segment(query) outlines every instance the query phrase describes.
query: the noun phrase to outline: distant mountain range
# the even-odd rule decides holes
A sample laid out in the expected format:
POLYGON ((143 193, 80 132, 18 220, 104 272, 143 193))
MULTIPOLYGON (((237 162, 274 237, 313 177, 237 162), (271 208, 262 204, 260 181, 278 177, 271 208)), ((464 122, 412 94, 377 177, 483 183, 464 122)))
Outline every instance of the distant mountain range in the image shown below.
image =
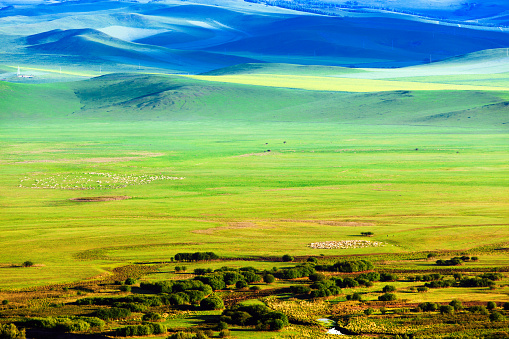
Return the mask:
POLYGON ((199 73, 248 62, 269 62, 357 67, 381 67, 385 68, 424 64, 483 50, 509 47, 509 5, 503 1, 398 1, 313 1, 225 0, 207 1, 133 2, 85 0, 47 3, 4 1, 0 13, 0 64, 46 69, 65 68, 91 74, 98 71, 117 72, 135 71, 142 68, 157 73, 199 73))

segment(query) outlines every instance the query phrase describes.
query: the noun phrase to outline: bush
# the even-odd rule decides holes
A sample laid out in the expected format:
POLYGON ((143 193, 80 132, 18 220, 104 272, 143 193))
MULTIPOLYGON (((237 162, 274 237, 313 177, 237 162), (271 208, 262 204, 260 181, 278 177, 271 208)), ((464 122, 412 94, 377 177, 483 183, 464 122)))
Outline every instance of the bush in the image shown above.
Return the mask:
POLYGON ((194 253, 177 253, 174 258, 177 261, 207 261, 217 259, 219 258, 215 253, 211 252, 196 252, 194 253))
POLYGON ((136 280, 133 278, 127 278, 124 283, 126 285, 132 285, 136 283, 136 280))
POLYGON ((391 293, 386 293, 378 297, 378 300, 381 301, 395 301, 397 298, 395 294, 391 293))
POLYGON ((207 298, 201 300, 200 305, 201 308, 207 310, 213 310, 222 309, 224 308, 224 304, 222 300, 219 296, 213 295, 212 295, 207 298))
POLYGON ((497 312, 492 312, 489 318, 491 322, 500 322, 505 320, 505 318, 501 313, 497 312))
POLYGON ((123 285, 121 286, 120 286, 119 290, 123 292, 131 292, 131 286, 127 285, 123 285))
POLYGON ((375 312, 373 308, 369 308, 364 310, 364 314, 368 315, 368 316, 373 314, 375 312))
POLYGON ((286 262, 290 262, 294 260, 295 259, 291 256, 287 254, 286 254, 282 256, 282 261, 286 262))
POLYGON ((115 307, 111 308, 102 308, 96 311, 96 316, 101 319, 105 320, 114 319, 121 319, 127 317, 131 315, 131 311, 127 309, 123 308, 118 308, 115 307))
POLYGON ((144 314, 142 318, 143 321, 158 321, 162 319, 162 316, 158 313, 153 312, 149 312, 149 313, 144 314))
POLYGON ((362 295, 359 293, 354 293, 351 295, 347 295, 347 300, 360 301, 362 301, 362 295))
POLYGON ((390 273, 383 273, 381 274, 380 275, 380 281, 384 282, 391 281, 396 281, 398 279, 397 275, 390 273))
POLYGON ((317 263, 318 261, 316 258, 312 257, 308 257, 306 261, 312 263, 317 263))
POLYGON ((488 315, 489 313, 485 306, 472 306, 467 309, 472 313, 475 313, 484 315, 488 315))
POLYGON ((424 286, 419 286, 418 288, 417 286, 417 291, 420 292, 427 292, 428 290, 428 288, 424 286))
POLYGON ((445 314, 449 315, 454 313, 454 307, 449 305, 442 305, 444 306, 440 306, 439 310, 441 314, 445 314))
POLYGON ((454 299, 448 304, 453 307, 455 311, 459 311, 459 310, 463 309, 463 305, 462 305, 461 301, 457 300, 458 299, 454 299))
POLYGON ((307 294, 311 291, 310 287, 305 285, 292 285, 294 286, 290 286, 290 291, 291 289, 292 294, 296 295, 307 294))
POLYGON ((326 276, 324 274, 320 273, 313 273, 309 275, 309 279, 314 282, 317 281, 322 281, 326 279, 326 276))
POLYGON ((495 302, 491 301, 490 300, 487 304, 487 308, 488 310, 492 310, 496 308, 497 306, 495 302))
POLYGON ((424 312, 433 312, 439 310, 439 305, 435 303, 429 302, 425 302, 418 305, 418 308, 424 312))
POLYGON ((242 289, 248 287, 248 283, 247 282, 243 280, 240 280, 236 282, 235 285, 237 289, 242 289))
POLYGON ((271 274, 266 274, 265 276, 264 274, 263 281, 268 284, 274 283, 275 279, 275 277, 271 274))
POLYGON ((11 323, 12 324, 6 324, 0 325, 0 338, 3 339, 26 339, 25 333, 24 329, 20 331, 15 325, 11 323))
POLYGON ((179 332, 173 334, 168 337, 167 339, 194 339, 194 335, 192 333, 179 331, 179 332))
MULTIPOLYGON (((165 334, 167 331, 167 327, 162 324, 147 324, 143 325, 131 325, 115 329, 115 335, 118 336, 128 337, 129 336, 146 336, 154 334, 165 334)), ((187 337, 180 335, 179 337, 179 333, 173 335, 177 335, 176 338, 193 338, 194 336, 187 337)), ((173 336, 168 337, 173 339, 173 336)))
POLYGON ((230 337, 230 331, 228 329, 224 329, 219 332, 219 337, 221 338, 225 338, 230 337))
POLYGON ((25 267, 30 267, 34 266, 34 262, 30 261, 27 261, 23 262, 22 266, 25 267))
POLYGON ((222 331, 220 330, 228 329, 228 324, 226 322, 222 321, 221 321, 218 323, 217 330, 222 331))
POLYGON ((503 309, 505 310, 509 310, 509 302, 507 302, 503 304, 503 309))
POLYGON ((382 291, 385 293, 391 292, 395 292, 396 291, 396 287, 392 285, 386 285, 383 289, 382 291))

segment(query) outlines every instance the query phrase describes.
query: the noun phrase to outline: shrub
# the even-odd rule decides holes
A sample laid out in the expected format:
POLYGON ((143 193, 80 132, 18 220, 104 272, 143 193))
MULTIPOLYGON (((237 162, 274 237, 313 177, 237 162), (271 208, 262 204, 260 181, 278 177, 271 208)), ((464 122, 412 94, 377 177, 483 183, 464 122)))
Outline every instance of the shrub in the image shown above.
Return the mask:
POLYGON ((266 274, 265 276, 264 274, 263 281, 268 284, 274 283, 275 279, 275 277, 271 274, 266 274))
POLYGON ((428 290, 428 288, 424 286, 419 286, 418 288, 417 286, 417 291, 420 292, 427 292, 428 290))
POLYGON ((222 321, 221 321, 218 323, 217 330, 222 331, 220 330, 228 329, 228 324, 226 322, 222 321))
POLYGON ((391 281, 396 281, 398 279, 397 275, 390 273, 383 273, 381 274, 380 275, 380 281, 384 282, 391 281))
POLYGON ((230 337, 230 331, 228 329, 224 329, 219 332, 219 337, 221 338, 225 338, 230 337))
POLYGON ((489 318, 491 322, 497 322, 504 321, 505 319, 505 318, 501 313, 497 312, 492 312, 489 318))
POLYGON ((348 295, 347 298, 347 300, 361 301, 362 299, 362 295, 359 293, 353 293, 352 295, 348 295))
POLYGON ((454 299, 448 304, 453 307, 455 311, 459 311, 459 310, 463 309, 463 305, 462 305, 461 301, 457 300, 458 299, 454 299))
POLYGON ((383 289, 382 291, 385 293, 392 292, 396 291, 396 287, 392 285, 386 285, 383 289))
POLYGON ((384 307, 381 307, 380 310, 381 314, 384 315, 386 314, 388 310, 384 307))
POLYGON ((5 339, 24 339, 26 338, 24 329, 20 331, 14 324, 10 323, 11 324, 4 324, 0 325, 0 338, 5 339))
POLYGON ((132 285, 136 283, 136 280, 133 278, 127 278, 124 283, 126 285, 132 285))
POLYGON ((118 308, 115 307, 111 308, 102 308, 96 311, 96 316, 101 319, 105 320, 114 319, 121 319, 127 317, 131 315, 131 311, 127 309, 123 308, 118 308))
POLYGON ((396 295, 392 293, 386 293, 378 297, 378 300, 381 301, 393 301, 397 299, 396 295))
POLYGON ((207 261, 216 259, 220 258, 215 253, 211 252, 196 252, 194 253, 177 253, 174 258, 177 261, 207 261))
POLYGON ((10 302, 9 301, 5 299, 3 300, 2 301, 2 305, 6 305, 10 302))
POLYGON ((439 310, 439 305, 435 303, 429 302, 425 302, 418 305, 418 308, 424 312, 433 312, 439 310))
POLYGON ((294 260, 295 259, 291 256, 287 254, 286 254, 282 256, 282 261, 286 262, 290 262, 294 260))
POLYGON ((505 310, 509 310, 509 302, 507 302, 503 304, 503 309, 505 310))
POLYGON ((316 258, 312 257, 308 257, 306 261, 312 263, 317 263, 318 261, 316 258))
POLYGON ((374 309, 373 308, 369 308, 364 310, 364 314, 368 315, 368 316, 373 314, 374 313, 374 309))
POLYGON ((158 313, 153 312, 149 312, 149 313, 144 314, 142 318, 143 321, 158 321, 162 319, 162 316, 158 313))
POLYGON ((194 335, 192 333, 179 331, 179 332, 173 334, 168 337, 167 339, 193 339, 194 337, 194 335))
POLYGON ((219 296, 213 295, 212 295, 207 298, 201 300, 200 305, 201 308, 207 310, 213 310, 222 309, 224 308, 224 304, 222 300, 219 296))
POLYGON ((475 305, 468 308, 468 310, 472 313, 476 313, 486 315, 490 314, 489 313, 485 306, 479 306, 475 305))
POLYGON ((131 286, 127 285, 123 285, 121 286, 120 286, 119 290, 123 292, 131 292, 131 286))
POLYGON ((326 279, 326 276, 324 274, 320 273, 313 273, 309 275, 309 279, 314 282, 317 281, 322 281, 326 279))
POLYGON ((290 291, 291 289, 292 294, 298 295, 303 294, 308 294, 311 290, 309 286, 301 285, 292 285, 294 286, 290 286, 290 291))
POLYGON ((490 300, 487 304, 487 308, 488 310, 492 310, 496 308, 497 306, 495 302, 491 301, 490 300))
POLYGON ((240 280, 236 282, 235 285, 237 289, 240 289, 248 287, 248 283, 247 282, 243 280, 240 280))
POLYGON ((256 292, 262 289, 258 286, 252 286, 248 289, 255 292, 256 292))
POLYGON ((454 307, 449 305, 442 305, 444 306, 440 306, 439 310, 441 314, 447 314, 449 315, 454 313, 454 307))
POLYGON ((28 261, 23 262, 22 265, 24 267, 30 267, 34 266, 34 262, 28 260, 28 261))
POLYGON ((89 323, 91 327, 95 328, 101 331, 104 329, 105 325, 105 321, 96 317, 86 317, 88 318, 83 318, 85 321, 89 323))

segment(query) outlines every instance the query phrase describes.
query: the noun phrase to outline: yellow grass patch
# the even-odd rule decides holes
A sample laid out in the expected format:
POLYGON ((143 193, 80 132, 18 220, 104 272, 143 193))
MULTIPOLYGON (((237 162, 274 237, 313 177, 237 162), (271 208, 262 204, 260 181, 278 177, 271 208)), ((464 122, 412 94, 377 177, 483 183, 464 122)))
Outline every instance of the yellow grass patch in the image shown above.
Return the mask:
POLYGON ((285 75, 250 74, 248 75, 201 76, 186 76, 194 79, 219 82, 264 86, 326 91, 357 92, 376 92, 406 90, 418 91, 427 90, 467 90, 476 91, 480 90, 501 91, 507 91, 509 88, 505 87, 483 86, 461 85, 399 81, 331 77, 315 76, 285 75))

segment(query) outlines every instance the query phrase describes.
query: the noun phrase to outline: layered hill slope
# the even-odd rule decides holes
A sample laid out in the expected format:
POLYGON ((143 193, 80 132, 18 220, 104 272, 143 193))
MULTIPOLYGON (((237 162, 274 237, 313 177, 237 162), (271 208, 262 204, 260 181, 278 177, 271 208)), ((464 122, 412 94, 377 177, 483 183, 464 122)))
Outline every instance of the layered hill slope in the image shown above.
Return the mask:
POLYGON ((506 112, 509 105, 506 92, 460 91, 448 91, 446 96, 443 91, 401 91, 366 93, 356 93, 321 91, 312 91, 219 83, 194 80, 185 77, 118 74, 104 76, 85 81, 61 84, 29 85, 4 83, 0 89, 0 103, 1 121, 22 121, 83 119, 105 121, 177 120, 271 122, 340 123, 374 125, 427 125, 473 128, 506 129, 509 123, 506 112))
POLYGON ((373 13, 354 11, 341 18, 299 12, 245 2, 218 2, 219 6, 210 4, 176 1, 168 3, 135 3, 85 0, 41 5, 7 7, 0 11, 0 64, 45 69, 71 66, 88 74, 100 64, 108 68, 108 72, 131 72, 141 65, 146 73, 173 72, 199 73, 247 62, 265 62, 366 67, 396 67, 423 64, 483 50, 509 47, 509 34, 502 30, 486 30, 481 27, 445 24, 439 21, 423 21, 382 12, 373 13))

